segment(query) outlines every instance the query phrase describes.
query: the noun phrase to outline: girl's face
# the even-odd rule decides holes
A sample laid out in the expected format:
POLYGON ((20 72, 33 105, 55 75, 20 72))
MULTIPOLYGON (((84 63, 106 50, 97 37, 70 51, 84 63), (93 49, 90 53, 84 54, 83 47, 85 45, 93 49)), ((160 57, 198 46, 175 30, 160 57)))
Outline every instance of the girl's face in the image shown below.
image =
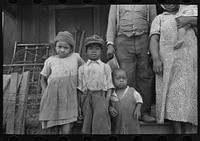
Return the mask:
POLYGON ((64 58, 68 56, 72 51, 72 50, 71 46, 67 43, 62 41, 58 41, 56 44, 56 51, 60 58, 64 58))
POLYGON ((179 5, 175 4, 163 4, 164 7, 167 12, 173 12, 178 11, 179 7, 179 5))
POLYGON ((92 44, 88 46, 87 49, 87 54, 90 60, 96 60, 100 59, 101 53, 101 47, 97 44, 92 44))
POLYGON ((117 71, 115 74, 113 80, 114 78, 114 84, 116 88, 120 88, 121 89, 126 88, 127 84, 127 76, 125 71, 120 70, 121 71, 117 71))

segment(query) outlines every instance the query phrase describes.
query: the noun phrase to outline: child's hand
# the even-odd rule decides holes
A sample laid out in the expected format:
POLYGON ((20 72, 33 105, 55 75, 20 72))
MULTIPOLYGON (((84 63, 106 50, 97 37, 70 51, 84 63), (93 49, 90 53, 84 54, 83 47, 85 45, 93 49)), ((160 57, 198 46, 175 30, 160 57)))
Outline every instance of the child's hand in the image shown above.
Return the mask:
POLYGON ((82 112, 81 108, 79 106, 78 111, 78 119, 81 120, 83 119, 82 112))
POLYGON ((134 118, 138 119, 142 116, 141 115, 140 109, 136 108, 134 112, 134 118))
POLYGON ((117 112, 115 108, 113 107, 109 107, 109 111, 112 117, 116 117, 117 116, 117 112))

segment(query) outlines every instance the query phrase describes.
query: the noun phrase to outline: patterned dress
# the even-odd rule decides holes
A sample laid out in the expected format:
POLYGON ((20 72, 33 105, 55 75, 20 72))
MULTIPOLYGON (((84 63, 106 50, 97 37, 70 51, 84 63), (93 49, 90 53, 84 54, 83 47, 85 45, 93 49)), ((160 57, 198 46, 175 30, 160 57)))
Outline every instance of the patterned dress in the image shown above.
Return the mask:
POLYGON ((185 35, 185 42, 180 49, 174 50, 173 48, 177 40, 177 25, 175 19, 176 15, 173 15, 166 12, 157 16, 154 20, 151 27, 150 36, 153 34, 160 34, 159 50, 160 56, 163 63, 163 76, 156 75, 156 105, 157 123, 163 123, 165 119, 176 121, 187 122, 197 125, 197 38, 194 31, 192 27, 188 28, 185 35))
POLYGON ((78 67, 82 65, 85 61, 76 53, 72 53, 71 55, 65 58, 60 58, 57 56, 52 56, 50 57, 45 61, 43 70, 40 73, 48 78, 48 84, 46 89, 41 100, 39 120, 42 121, 42 127, 43 129, 58 125, 61 125, 73 122, 77 120, 78 113, 77 109, 77 83, 78 67))

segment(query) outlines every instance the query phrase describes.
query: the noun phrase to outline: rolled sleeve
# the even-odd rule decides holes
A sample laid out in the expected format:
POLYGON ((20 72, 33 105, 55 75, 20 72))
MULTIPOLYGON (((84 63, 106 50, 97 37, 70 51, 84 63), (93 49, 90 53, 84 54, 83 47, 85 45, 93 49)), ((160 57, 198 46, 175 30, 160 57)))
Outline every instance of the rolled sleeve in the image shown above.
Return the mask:
POLYGON ((159 34, 160 36, 161 22, 161 15, 157 15, 159 16, 156 16, 151 25, 150 31, 150 35, 148 36, 152 36, 154 34, 159 34))
POLYGON ((111 5, 110 8, 108 19, 107 31, 106 36, 106 41, 113 44, 114 42, 114 40, 116 35, 117 29, 117 6, 115 5, 111 5))
POLYGON ((48 60, 45 60, 43 69, 41 69, 43 70, 39 73, 47 77, 49 76, 51 72, 50 64, 49 60, 51 59, 46 59, 48 60))
POLYGON ((143 101, 141 96, 135 89, 134 94, 134 96, 136 100, 136 103, 143 103, 143 101))

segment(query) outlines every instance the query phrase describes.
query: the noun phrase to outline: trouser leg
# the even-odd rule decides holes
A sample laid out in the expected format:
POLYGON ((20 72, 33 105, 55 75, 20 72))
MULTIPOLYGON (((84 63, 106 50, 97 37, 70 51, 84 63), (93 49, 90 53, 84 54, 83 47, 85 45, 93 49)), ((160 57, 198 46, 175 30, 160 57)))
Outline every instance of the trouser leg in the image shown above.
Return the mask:
POLYGON ((130 38, 123 36, 119 36, 116 41, 116 54, 120 67, 126 70, 128 77, 128 85, 135 88, 136 84, 135 81, 135 76, 137 59, 134 53, 135 53, 134 40, 130 38))
POLYGON ((93 114, 92 112, 90 100, 91 100, 91 96, 87 96, 83 103, 82 111, 83 113, 83 121, 82 132, 85 134, 91 134, 92 132, 91 133, 92 129, 92 114, 93 114))
POLYGON ((137 59, 136 72, 136 89, 141 95, 143 99, 143 104, 141 110, 142 114, 147 114, 149 115, 151 111, 151 106, 153 101, 152 94, 154 88, 153 84, 154 80, 154 76, 149 56, 147 53, 149 49, 149 39, 148 35, 145 35, 135 38, 135 43, 137 59))
POLYGON ((93 115, 92 126, 92 134, 111 134, 111 124, 109 115, 108 110, 108 103, 105 97, 103 96, 97 95, 93 95, 92 98, 93 115))

